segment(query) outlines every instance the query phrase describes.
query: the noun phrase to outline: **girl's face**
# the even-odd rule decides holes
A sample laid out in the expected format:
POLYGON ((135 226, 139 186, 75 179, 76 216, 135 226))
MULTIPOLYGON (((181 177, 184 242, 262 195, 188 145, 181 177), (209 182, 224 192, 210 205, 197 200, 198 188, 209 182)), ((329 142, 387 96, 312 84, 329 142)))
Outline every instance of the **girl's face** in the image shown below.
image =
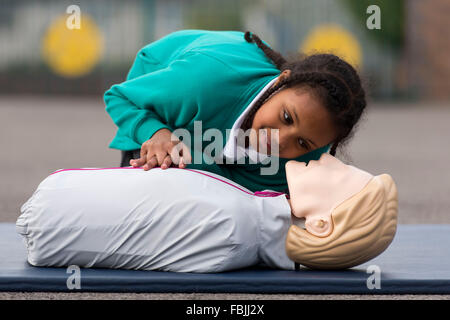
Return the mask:
MULTIPOLYGON (((329 113, 316 97, 309 92, 308 87, 302 88, 291 88, 283 89, 274 95, 259 108, 254 117, 252 124, 253 139, 250 137, 250 142, 255 149, 260 153, 260 146, 267 146, 267 141, 271 141, 271 129, 279 129, 278 146, 272 146, 273 151, 275 147, 279 147, 278 156, 282 158, 296 158, 313 150, 329 144, 336 139, 336 132, 329 113), (267 129, 267 138, 264 134, 260 134, 259 129, 267 129)), ((280 76, 274 85, 284 77, 289 76, 291 70, 285 70, 280 76)), ((270 149, 268 146, 266 153, 270 155, 270 149)))

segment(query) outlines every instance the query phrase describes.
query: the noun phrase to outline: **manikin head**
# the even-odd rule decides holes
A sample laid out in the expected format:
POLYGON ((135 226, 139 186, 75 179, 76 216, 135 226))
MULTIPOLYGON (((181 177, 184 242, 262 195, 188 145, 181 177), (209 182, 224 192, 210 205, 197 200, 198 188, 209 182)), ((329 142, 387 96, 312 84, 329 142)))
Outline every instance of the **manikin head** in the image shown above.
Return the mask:
POLYGON ((294 225, 290 227, 286 240, 286 252, 290 259, 305 266, 316 269, 338 269, 349 268, 368 261, 383 252, 392 241, 396 231, 398 202, 397 197, 397 190, 393 180, 389 175, 385 174, 374 176, 353 166, 347 165, 331 155, 324 153, 318 161, 311 161, 307 164, 293 160, 286 163, 286 173, 290 196, 290 202, 292 213, 296 218, 305 218, 305 229, 294 225))

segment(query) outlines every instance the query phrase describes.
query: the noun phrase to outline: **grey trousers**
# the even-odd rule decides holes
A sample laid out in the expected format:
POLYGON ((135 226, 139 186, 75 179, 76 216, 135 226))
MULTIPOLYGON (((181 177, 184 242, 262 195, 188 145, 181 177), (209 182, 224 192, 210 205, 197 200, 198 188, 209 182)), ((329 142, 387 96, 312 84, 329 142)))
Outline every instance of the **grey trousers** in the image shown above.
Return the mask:
POLYGON ((140 157, 140 149, 134 149, 136 150, 122 151, 121 150, 121 155, 122 155, 120 167, 126 167, 130 166, 129 161, 132 159, 136 159, 140 157))

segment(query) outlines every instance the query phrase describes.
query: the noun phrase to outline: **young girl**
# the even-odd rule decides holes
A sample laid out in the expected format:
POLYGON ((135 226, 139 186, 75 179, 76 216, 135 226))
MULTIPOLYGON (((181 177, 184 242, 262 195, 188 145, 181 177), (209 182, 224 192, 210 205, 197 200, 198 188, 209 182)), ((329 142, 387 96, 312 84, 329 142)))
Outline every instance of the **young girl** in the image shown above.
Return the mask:
POLYGON ((327 54, 316 54, 290 63, 251 32, 184 30, 173 33, 146 46, 139 51, 125 82, 112 86, 104 95, 106 110, 119 129, 109 147, 122 150, 122 166, 143 166, 145 171, 159 165, 164 169, 175 163, 182 167, 206 170, 222 175, 253 191, 264 190, 287 191, 285 164, 290 160, 305 162, 319 159, 321 154, 328 151, 335 156, 337 147, 349 138, 366 105, 365 94, 357 74, 353 67, 335 55, 327 54), (261 169, 271 165, 259 163, 248 164, 223 162, 210 164, 203 161, 203 151, 207 144, 195 149, 194 139, 200 139, 194 128, 195 121, 201 121, 203 131, 213 128, 220 130, 224 139, 223 159, 237 160, 241 157, 251 158, 251 147, 259 152, 259 144, 246 140, 244 145, 238 143, 238 129, 246 130, 252 128, 256 133, 256 141, 268 142, 273 129, 278 129, 278 169, 275 174, 261 174, 261 169), (176 128, 183 128, 192 133, 189 150, 183 149, 183 158, 188 159, 187 163, 173 158, 172 150, 179 142, 172 133, 176 128), (267 129, 267 139, 260 136, 259 129, 267 129), (202 161, 189 162, 200 153, 202 161))

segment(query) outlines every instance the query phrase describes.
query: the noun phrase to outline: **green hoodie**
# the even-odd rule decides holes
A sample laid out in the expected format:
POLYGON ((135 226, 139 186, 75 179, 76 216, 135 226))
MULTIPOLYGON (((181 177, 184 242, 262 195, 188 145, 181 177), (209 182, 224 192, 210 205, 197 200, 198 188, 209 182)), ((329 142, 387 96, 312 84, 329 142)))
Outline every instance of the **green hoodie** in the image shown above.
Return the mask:
MULTIPOLYGON (((194 158, 201 154, 208 143, 203 142, 201 150, 194 149, 194 121, 202 121, 202 131, 213 128, 218 129, 224 138, 221 146, 226 145, 227 132, 260 91, 272 80, 281 73, 255 44, 246 42, 242 32, 228 31, 181 30, 170 34, 142 48, 138 53, 125 82, 114 85, 103 95, 107 111, 118 128, 116 135, 110 144, 110 148, 125 150, 140 149, 142 143, 151 138, 156 131, 166 128, 173 132, 177 127, 191 131, 191 151, 193 162, 187 168, 200 169, 220 174, 253 191, 268 189, 284 192, 287 188, 284 166, 289 159, 279 158, 279 169, 275 175, 261 175, 260 167, 270 167, 270 164, 209 164, 202 158, 202 163, 194 164, 194 158)), ((317 160, 330 146, 326 146, 294 159, 300 161, 317 160)))

